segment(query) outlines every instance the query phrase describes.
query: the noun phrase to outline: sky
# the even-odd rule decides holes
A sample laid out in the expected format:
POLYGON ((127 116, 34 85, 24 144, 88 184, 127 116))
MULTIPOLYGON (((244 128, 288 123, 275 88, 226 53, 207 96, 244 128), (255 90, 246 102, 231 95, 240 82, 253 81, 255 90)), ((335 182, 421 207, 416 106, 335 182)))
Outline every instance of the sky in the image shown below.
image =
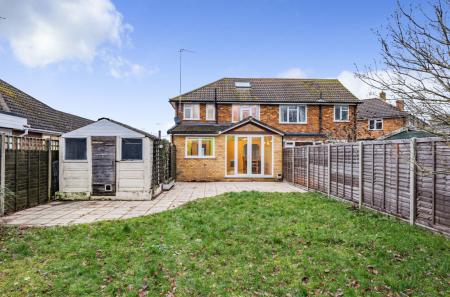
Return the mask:
POLYGON ((164 136, 173 123, 173 110, 167 100, 179 93, 179 48, 193 50, 183 53, 182 92, 188 91, 223 77, 272 77, 337 78, 359 98, 374 97, 376 93, 352 76, 357 67, 372 64, 379 56, 379 45, 373 31, 386 24, 396 5, 394 0, 365 1, 357 0, 336 1, 278 0, 233 1, 189 0, 170 1, 128 0, 0 0, 0 52, 0 78, 56 109, 95 120, 101 117, 108 117, 153 133, 161 129, 164 136))

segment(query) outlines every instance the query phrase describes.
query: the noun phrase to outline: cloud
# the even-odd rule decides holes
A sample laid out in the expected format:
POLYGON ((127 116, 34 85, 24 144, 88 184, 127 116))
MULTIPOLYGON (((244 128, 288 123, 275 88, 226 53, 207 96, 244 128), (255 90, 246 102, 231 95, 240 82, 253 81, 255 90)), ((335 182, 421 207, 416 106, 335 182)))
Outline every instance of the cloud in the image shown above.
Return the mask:
POLYGON ((109 75, 115 78, 140 77, 147 75, 155 74, 159 70, 156 68, 148 69, 139 64, 132 62, 116 53, 111 53, 108 51, 104 51, 100 54, 100 58, 104 61, 108 68, 109 75))
POLYGON ((344 70, 338 76, 338 80, 356 96, 360 99, 364 99, 378 97, 380 91, 368 85, 356 77, 355 77, 354 73, 350 71, 344 70))
POLYGON ((306 72, 301 69, 297 67, 292 67, 294 68, 290 68, 278 74, 277 77, 282 78, 306 78, 307 76, 306 72))
MULTIPOLYGON (((0 35, 8 42, 14 56, 24 65, 31 68, 40 67, 65 61, 80 62, 88 65, 97 57, 103 48, 113 48, 119 50, 131 43, 130 34, 134 28, 125 22, 122 15, 110 0, 42 0, 38 1, 28 0, 0 0, 0 9, 2 17, 7 18, 1 22, 0 35)), ((122 69, 126 63, 129 69, 127 73, 131 75, 144 73, 144 67, 135 63, 122 61, 122 69)), ((119 55, 117 59, 123 59, 119 55)))

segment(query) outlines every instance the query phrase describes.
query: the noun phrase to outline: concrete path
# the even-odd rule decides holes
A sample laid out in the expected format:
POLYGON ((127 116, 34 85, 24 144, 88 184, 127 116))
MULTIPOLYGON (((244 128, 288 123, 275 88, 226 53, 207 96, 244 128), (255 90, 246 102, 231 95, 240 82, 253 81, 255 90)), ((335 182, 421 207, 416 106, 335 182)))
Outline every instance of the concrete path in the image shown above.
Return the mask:
POLYGON ((150 201, 56 201, 17 212, 8 216, 0 218, 0 223, 15 225, 38 226, 50 226, 89 223, 105 220, 123 219, 142 216, 160 212, 177 207, 191 201, 206 197, 215 196, 227 192, 251 191, 272 192, 302 192, 302 190, 289 184, 280 182, 222 182, 196 183, 178 182, 172 190, 164 192, 155 199, 150 201))

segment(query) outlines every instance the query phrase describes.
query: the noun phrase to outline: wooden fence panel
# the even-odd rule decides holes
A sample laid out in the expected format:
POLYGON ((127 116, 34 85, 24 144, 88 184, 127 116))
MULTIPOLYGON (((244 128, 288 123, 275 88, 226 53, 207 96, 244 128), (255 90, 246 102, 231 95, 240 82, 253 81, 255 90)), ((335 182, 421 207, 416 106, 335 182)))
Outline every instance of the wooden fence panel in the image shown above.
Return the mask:
MULTIPOLYGON (((5 136, 5 187, 4 191, 5 195, 5 214, 31 207, 48 202, 57 190, 57 175, 52 179, 49 174, 49 148, 53 163, 58 161, 58 142, 43 139, 11 136, 5 136)), ((58 174, 58 170, 52 170, 54 174, 58 174)), ((57 169, 58 163, 54 164, 57 169)))
POLYGON ((410 221, 443 232, 450 233, 450 144, 442 139, 436 138, 416 139, 416 145, 410 140, 378 141, 365 142, 361 145, 353 143, 296 147, 284 149, 283 162, 285 180, 296 184, 359 204, 392 215, 405 219, 410 219, 410 212, 414 211, 415 217, 410 221), (415 161, 411 162, 411 149, 415 147, 415 161), (412 186, 416 191, 410 191, 412 186), (362 154, 360 159, 360 149, 362 154))

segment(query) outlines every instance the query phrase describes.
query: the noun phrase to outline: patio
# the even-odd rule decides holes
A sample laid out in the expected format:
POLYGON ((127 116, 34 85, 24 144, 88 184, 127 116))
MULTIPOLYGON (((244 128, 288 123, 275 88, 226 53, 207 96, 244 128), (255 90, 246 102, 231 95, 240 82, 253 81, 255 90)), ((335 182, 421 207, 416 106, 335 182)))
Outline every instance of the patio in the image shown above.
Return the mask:
POLYGON ((87 201, 56 201, 17 212, 13 214, 0 218, 0 223, 12 225, 39 226, 51 226, 90 223, 105 220, 124 219, 142 216, 160 212, 178 207, 190 201, 193 201, 201 198, 214 196, 229 192, 250 191, 273 192, 300 192, 304 190, 283 182, 197 182, 178 182, 172 190, 164 192, 155 199, 150 201, 97 201, 93 200, 87 201))

